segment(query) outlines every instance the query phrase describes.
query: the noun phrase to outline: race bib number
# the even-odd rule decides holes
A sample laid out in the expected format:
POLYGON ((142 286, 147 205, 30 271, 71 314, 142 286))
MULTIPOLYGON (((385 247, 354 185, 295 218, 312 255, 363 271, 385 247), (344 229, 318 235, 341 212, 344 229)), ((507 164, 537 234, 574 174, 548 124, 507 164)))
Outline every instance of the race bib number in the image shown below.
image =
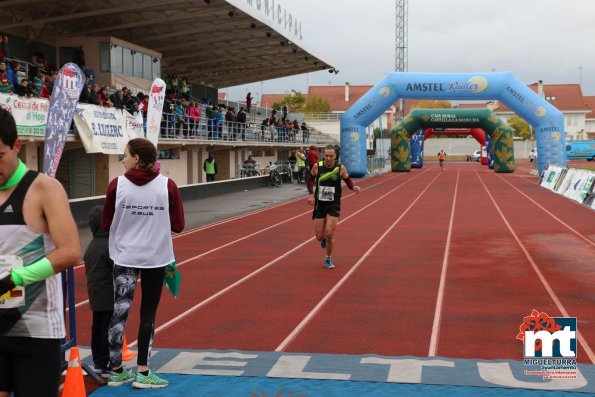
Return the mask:
POLYGON ((334 201, 335 187, 331 186, 319 186, 318 196, 318 200, 321 201, 334 201))
MULTIPOLYGON (((0 296, 0 309, 16 308, 25 304, 25 288, 21 286, 18 286, 13 289, 0 296)), ((0 274, 4 277, 9 274, 9 270, 17 268, 24 266, 20 257, 13 255, 0 255, 0 274)))

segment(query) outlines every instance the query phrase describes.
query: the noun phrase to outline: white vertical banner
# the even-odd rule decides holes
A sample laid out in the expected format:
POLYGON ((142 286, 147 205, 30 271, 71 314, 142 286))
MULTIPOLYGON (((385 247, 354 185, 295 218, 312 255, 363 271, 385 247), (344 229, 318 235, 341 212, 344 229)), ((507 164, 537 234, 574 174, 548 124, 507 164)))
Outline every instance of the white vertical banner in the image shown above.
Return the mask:
POLYGON ((149 95, 147 117, 147 123, 146 138, 150 141, 157 147, 157 145, 160 129, 163 112, 163 106, 165 97, 166 85, 162 79, 156 78, 153 83, 149 95))

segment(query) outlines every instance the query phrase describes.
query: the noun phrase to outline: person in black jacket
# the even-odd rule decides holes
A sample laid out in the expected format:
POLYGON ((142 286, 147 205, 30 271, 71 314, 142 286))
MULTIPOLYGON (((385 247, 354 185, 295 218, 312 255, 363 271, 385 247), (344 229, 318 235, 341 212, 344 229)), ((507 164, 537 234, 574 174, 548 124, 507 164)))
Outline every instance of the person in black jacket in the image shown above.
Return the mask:
POLYGON ((113 312, 113 268, 114 264, 109 255, 109 232, 101 229, 101 221, 103 210, 103 206, 95 206, 89 214, 89 226, 93 236, 83 256, 87 281, 87 288, 90 306, 93 314, 91 344, 91 348, 95 371, 106 379, 111 371, 109 364, 109 350, 108 335, 109 325, 113 312))

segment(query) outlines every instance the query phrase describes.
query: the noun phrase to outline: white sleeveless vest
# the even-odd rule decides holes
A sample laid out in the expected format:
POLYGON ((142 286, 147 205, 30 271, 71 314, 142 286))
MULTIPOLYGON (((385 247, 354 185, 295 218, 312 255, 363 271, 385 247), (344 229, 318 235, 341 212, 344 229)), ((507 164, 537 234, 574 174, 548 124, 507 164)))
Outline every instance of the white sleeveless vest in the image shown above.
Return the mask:
POLYGON ((115 212, 110 229, 109 238, 109 250, 111 259, 118 265, 126 267, 145 268, 163 267, 174 261, 173 246, 171 234, 171 226, 169 214, 168 183, 168 178, 159 174, 155 179, 143 186, 138 186, 123 176, 118 177, 115 204, 115 212))

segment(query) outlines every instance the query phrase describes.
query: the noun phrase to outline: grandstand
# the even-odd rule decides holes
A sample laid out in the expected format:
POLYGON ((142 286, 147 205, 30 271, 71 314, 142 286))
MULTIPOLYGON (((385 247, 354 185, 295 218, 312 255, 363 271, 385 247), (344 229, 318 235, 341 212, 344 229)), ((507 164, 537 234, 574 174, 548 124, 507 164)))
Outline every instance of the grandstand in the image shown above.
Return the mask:
MULTIPOLYGON (((9 40, 2 57, 19 64, 18 83, 27 77, 40 92, 18 100, 34 104, 24 118, 39 120, 35 125, 19 125, 19 134, 25 138, 22 159, 31 169, 41 169, 47 99, 43 98, 43 88, 51 87, 52 72, 67 62, 77 63, 89 77, 89 84, 109 88, 109 99, 126 88, 135 103, 147 94, 154 78, 160 77, 170 83, 170 98, 176 105, 179 98, 196 102, 201 114, 200 120, 185 116, 178 119, 173 111, 165 108, 158 148, 160 153, 162 172, 181 185, 202 183, 206 180, 201 164, 211 151, 219 164, 218 179, 235 179, 237 166, 250 155, 263 164, 273 161, 287 159, 290 151, 305 144, 320 146, 337 142, 335 138, 311 129, 306 140, 301 129, 290 129, 282 134, 278 127, 261 127, 261 120, 270 115, 271 110, 252 107, 245 123, 234 121, 223 123, 216 137, 209 133, 208 107, 216 105, 223 114, 229 111, 238 112, 245 104, 219 103, 218 88, 334 68, 330 63, 307 47, 301 37, 306 26, 280 5, 273 7, 268 3, 237 0, 154 0, 121 2, 110 0, 99 2, 91 0, 63 0, 49 5, 37 0, 8 0, 3 2, 0 11, 4 22, 1 33, 9 40), (188 80, 188 90, 182 94, 181 87, 172 86, 175 77, 188 80)), ((62 182, 71 198, 102 195, 111 179, 123 172, 118 155, 98 152, 88 154, 75 127, 69 135, 56 177, 62 182)), ((4 102, 17 100, 14 88, 0 94, 4 102)), ((128 110, 133 116, 137 108, 125 105, 122 113, 128 110)), ((99 106, 91 102, 80 107, 99 106)))

